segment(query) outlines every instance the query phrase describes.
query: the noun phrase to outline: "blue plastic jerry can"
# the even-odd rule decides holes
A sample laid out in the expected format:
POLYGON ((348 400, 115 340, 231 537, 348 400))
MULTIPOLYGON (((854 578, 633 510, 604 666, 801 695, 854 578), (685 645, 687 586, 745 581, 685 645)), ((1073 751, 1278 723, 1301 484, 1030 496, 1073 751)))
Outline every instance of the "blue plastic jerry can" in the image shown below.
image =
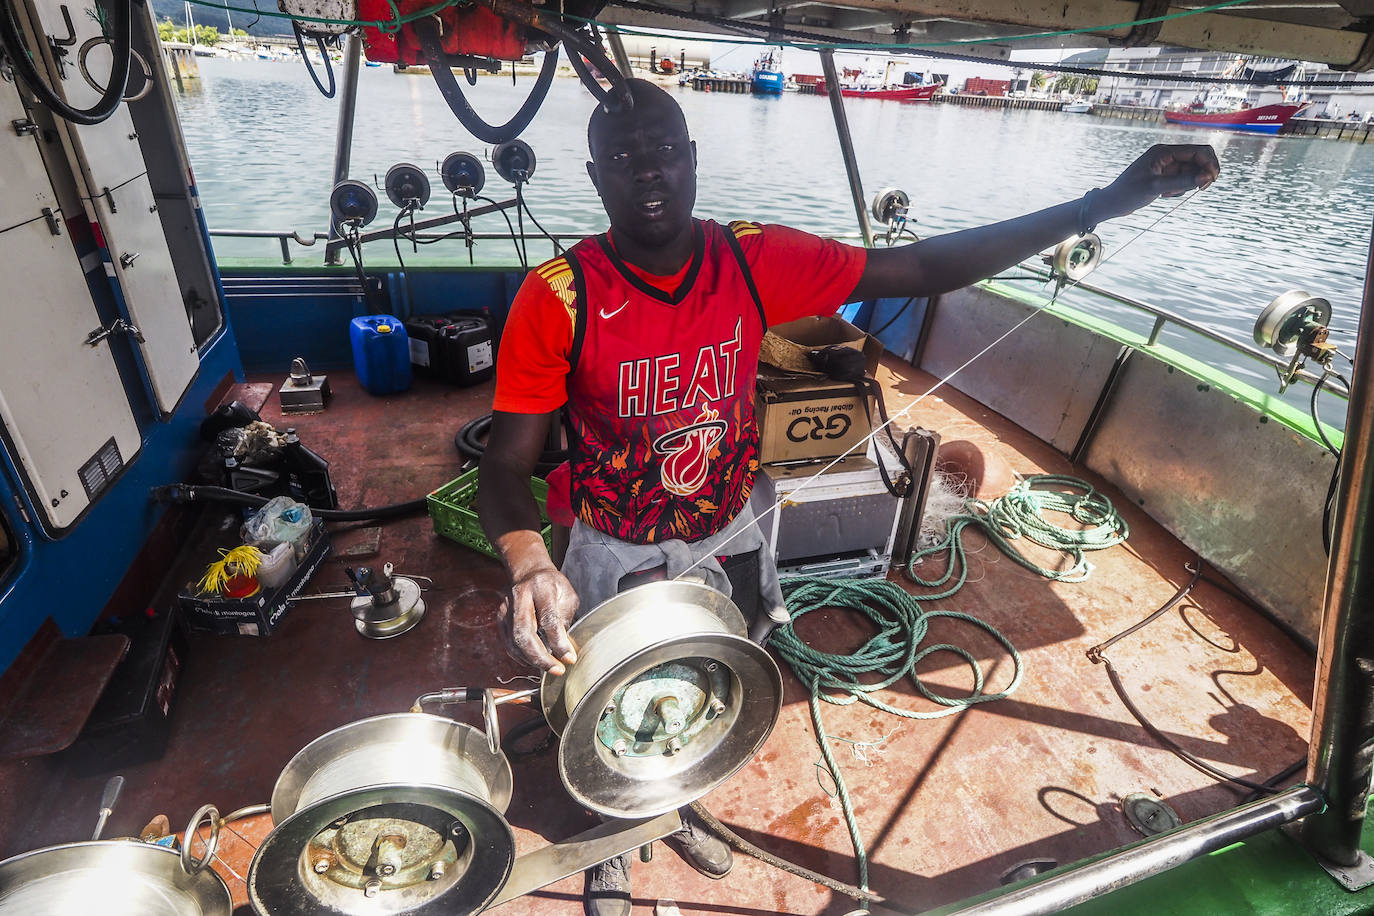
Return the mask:
POLYGON ((398 318, 388 315, 371 315, 353 318, 350 327, 350 338, 356 375, 363 388, 373 395, 387 395, 407 390, 413 381, 408 336, 403 324, 398 318))

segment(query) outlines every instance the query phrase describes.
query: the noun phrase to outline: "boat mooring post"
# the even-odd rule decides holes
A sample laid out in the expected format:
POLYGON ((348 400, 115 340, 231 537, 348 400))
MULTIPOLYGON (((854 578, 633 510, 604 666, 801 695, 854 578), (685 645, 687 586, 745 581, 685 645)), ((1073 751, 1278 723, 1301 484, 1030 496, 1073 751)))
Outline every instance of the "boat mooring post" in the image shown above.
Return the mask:
MULTIPOLYGON (((1372 234, 1359 325, 1343 449, 1334 532, 1332 536, 1317 663, 1307 781, 1325 795, 1327 810, 1304 821, 1302 838, 1314 853, 1345 869, 1369 861, 1359 848, 1371 784, 1371 754, 1362 750, 1374 735, 1374 529, 1367 525, 1374 511, 1374 461, 1370 461, 1374 437, 1374 273, 1374 238, 1372 234)), ((1373 873, 1365 883, 1374 883, 1373 873)))
MULTIPOLYGON (((348 177, 351 163, 351 150, 355 117, 362 44, 360 34, 353 32, 346 37, 344 53, 344 69, 339 97, 340 106, 337 127, 332 187, 348 177)), ((333 265, 342 262, 339 250, 326 247, 326 264, 333 265)), ((331 214, 329 233, 329 240, 337 238, 338 234, 331 214)))
POLYGON ((871 248, 873 244, 873 235, 847 119, 843 106, 840 84, 837 78, 832 49, 825 49, 820 52, 822 67, 837 133, 860 230, 865 247, 871 248))

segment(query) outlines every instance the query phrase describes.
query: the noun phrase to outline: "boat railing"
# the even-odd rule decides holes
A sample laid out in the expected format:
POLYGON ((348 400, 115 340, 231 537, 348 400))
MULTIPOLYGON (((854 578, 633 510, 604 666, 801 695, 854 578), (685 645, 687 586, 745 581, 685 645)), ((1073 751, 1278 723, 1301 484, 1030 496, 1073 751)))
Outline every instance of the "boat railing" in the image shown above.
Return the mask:
MULTIPOLYGON (((211 229, 209 233, 212 238, 272 239, 278 240, 283 265, 293 265, 293 243, 304 248, 311 248, 321 241, 329 241, 329 233, 320 232, 304 235, 295 230, 211 229)), ((470 235, 474 241, 509 241, 514 238, 524 243, 539 242, 548 245, 552 251, 552 240, 556 240, 560 245, 570 245, 585 238, 585 234, 552 233, 546 236, 542 233, 515 233, 513 237, 510 232, 474 232, 470 235)), ((437 241, 445 238, 462 239, 462 233, 420 232, 415 234, 415 238, 423 242, 437 241)))
MULTIPOLYGON (((1232 352, 1277 371, 1287 371, 1288 363, 1275 354, 1234 338, 1178 313, 1089 283, 1078 282, 1075 288, 1139 312, 1151 322, 1143 347, 1147 351, 1159 345, 1161 334, 1171 326, 1223 347, 1232 352)), ((274 239, 279 243, 283 265, 293 265, 293 244, 308 249, 330 238, 327 233, 317 232, 306 235, 294 230, 212 229, 209 234, 215 238, 274 239)), ((552 233, 547 236, 541 233, 473 232, 474 241, 510 241, 513 237, 525 243, 532 241, 552 246, 551 238, 561 244, 571 245, 585 237, 585 233, 552 233)), ((1346 395, 1344 388, 1329 378, 1302 368, 1296 376, 1309 384, 1322 386, 1325 390, 1344 399, 1346 395)), ((1037 261, 1021 263, 1020 268, 1049 281, 1050 271, 1037 261)), ((461 233, 423 232, 415 234, 420 241, 435 241, 446 237, 461 238, 461 233)), ((860 242, 859 236, 852 234, 837 234, 830 237, 841 241, 860 242)))

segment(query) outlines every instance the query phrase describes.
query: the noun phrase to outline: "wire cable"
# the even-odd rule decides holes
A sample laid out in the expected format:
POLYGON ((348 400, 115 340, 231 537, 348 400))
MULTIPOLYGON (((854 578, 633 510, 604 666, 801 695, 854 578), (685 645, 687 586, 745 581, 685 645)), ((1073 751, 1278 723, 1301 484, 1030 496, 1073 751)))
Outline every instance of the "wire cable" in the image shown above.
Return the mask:
POLYGON ((549 233, 536 218, 530 209, 527 201, 522 197, 517 188, 517 202, 518 206, 523 206, 526 214, 530 217, 532 222, 536 227, 552 244, 557 255, 561 255, 565 254, 566 250, 556 237, 549 233))
MULTIPOLYGON (((498 208, 502 214, 507 224, 522 270, 528 270, 528 266, 516 236, 516 232, 515 227, 504 208, 498 208)), ((494 207, 498 206, 494 201, 487 197, 479 195, 474 195, 474 199, 484 202, 494 207)))
MULTIPOLYGON (((212 501, 233 503, 256 507, 264 505, 270 500, 266 497, 217 486, 182 484, 174 484, 152 488, 152 495, 156 500, 177 503, 212 501)), ((361 521, 402 517, 427 511, 427 496, 416 499, 378 507, 350 510, 310 508, 311 514, 327 521, 361 521)))

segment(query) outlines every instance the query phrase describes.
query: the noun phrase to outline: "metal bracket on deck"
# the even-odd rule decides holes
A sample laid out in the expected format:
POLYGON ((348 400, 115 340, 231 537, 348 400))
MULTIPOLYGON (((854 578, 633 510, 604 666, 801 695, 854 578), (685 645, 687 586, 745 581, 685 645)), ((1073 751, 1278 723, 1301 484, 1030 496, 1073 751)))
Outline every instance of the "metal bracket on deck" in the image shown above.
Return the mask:
POLYGON ((1307 844, 1303 842, 1301 821, 1283 826, 1280 830, 1305 850, 1319 866, 1329 874, 1349 892, 1358 892, 1374 885, 1374 858, 1362 850, 1356 849, 1357 861, 1349 866, 1337 863, 1318 854, 1307 844))
POLYGON ((563 842, 555 844, 517 858, 507 882, 487 909, 493 908, 567 877, 680 831, 683 825, 680 815, 674 810, 654 818, 640 821, 610 820, 563 842))

